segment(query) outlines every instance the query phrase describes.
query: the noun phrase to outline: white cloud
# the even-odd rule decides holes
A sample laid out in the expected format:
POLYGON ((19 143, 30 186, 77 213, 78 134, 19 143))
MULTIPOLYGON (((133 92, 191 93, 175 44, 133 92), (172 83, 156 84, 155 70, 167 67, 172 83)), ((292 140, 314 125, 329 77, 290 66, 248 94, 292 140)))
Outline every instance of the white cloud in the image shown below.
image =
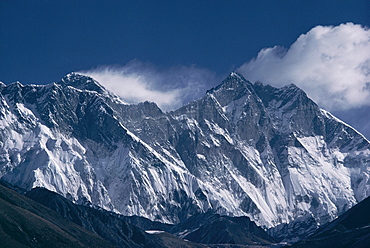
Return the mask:
POLYGON ((322 107, 331 110, 341 110, 370 105, 370 29, 352 23, 348 23, 337 26, 316 26, 307 33, 302 35, 287 49, 277 46, 261 50, 256 58, 244 64, 237 70, 251 81, 260 81, 264 83, 279 86, 293 83, 301 88, 322 107))
POLYGON ((105 66, 90 70, 80 72, 93 78, 127 102, 132 103, 136 103, 146 101, 150 101, 154 102, 164 110, 173 110, 185 104, 189 101, 202 96, 205 92, 209 85, 213 85, 217 82, 215 74, 206 69, 202 69, 191 66, 180 66, 162 69, 151 64, 135 60, 122 67, 105 66))
MULTIPOLYGON (((242 65, 238 71, 251 81, 258 81, 276 86, 281 86, 292 83, 300 87, 314 100, 322 107, 328 110, 343 110, 365 106, 370 106, 370 30, 364 27, 350 23, 337 26, 316 26, 307 33, 300 36, 288 49, 277 46, 261 50, 256 58, 242 65)), ((206 90, 220 83, 221 79, 209 70, 192 66, 180 66, 168 68, 161 68, 148 63, 144 63, 135 60, 122 67, 105 66, 82 72, 94 78, 102 84, 109 90, 115 93, 127 102, 136 103, 148 100, 155 102, 164 110, 173 110, 192 100, 203 96, 206 90)))

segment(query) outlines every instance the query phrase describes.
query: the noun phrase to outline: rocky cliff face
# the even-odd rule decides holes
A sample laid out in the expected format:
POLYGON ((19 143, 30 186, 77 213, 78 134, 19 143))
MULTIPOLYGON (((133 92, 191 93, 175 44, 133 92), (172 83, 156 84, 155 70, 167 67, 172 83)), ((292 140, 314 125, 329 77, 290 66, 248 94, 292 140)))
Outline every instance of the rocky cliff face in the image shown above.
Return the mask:
POLYGON ((370 195, 369 169, 370 161, 370 144, 361 134, 320 108, 301 90, 293 85, 277 88, 247 81, 240 74, 232 73, 218 86, 208 91, 203 98, 192 102, 175 111, 164 113, 153 103, 146 102, 135 105, 126 104, 91 78, 72 73, 63 78, 61 82, 43 86, 14 84, 0 86, 0 177, 23 188, 43 187, 59 193, 77 203, 97 206, 126 215, 137 215, 164 222, 175 223, 197 213, 213 210, 218 213, 233 216, 248 216, 259 225, 267 228, 290 222, 300 218, 309 219, 318 224, 326 223, 370 195))

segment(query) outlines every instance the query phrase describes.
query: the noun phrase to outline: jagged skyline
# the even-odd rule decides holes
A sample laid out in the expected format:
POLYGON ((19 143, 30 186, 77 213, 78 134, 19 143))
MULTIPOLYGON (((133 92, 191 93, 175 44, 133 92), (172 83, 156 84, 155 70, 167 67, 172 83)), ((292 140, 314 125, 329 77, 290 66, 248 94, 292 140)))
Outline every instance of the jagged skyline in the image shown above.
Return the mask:
POLYGON ((101 83, 118 94, 125 91, 124 99, 136 102, 144 100, 154 101, 166 110, 179 106, 188 101, 203 96, 203 91, 215 86, 231 71, 238 70, 250 81, 257 80, 277 86, 284 84, 295 83, 304 90, 323 108, 330 111, 362 132, 366 137, 370 137, 368 84, 369 56, 369 18, 370 4, 366 1, 339 2, 335 1, 263 1, 182 1, 170 2, 134 1, 130 2, 76 1, 16 1, 0 1, 0 32, 2 40, 0 44, 0 80, 7 84, 16 81, 26 84, 44 84, 56 81, 69 72, 82 71, 94 74, 101 83), (305 53, 298 52, 300 48, 304 48, 305 53), (113 89, 106 86, 113 85, 113 89))

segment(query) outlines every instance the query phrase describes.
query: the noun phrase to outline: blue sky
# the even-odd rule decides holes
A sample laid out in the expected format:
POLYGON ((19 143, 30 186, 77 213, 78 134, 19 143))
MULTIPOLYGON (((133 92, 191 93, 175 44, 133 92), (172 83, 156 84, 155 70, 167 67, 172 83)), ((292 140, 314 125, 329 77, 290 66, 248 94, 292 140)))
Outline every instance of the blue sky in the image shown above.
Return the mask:
MULTIPOLYGON (((279 66, 290 64, 286 56, 283 60, 276 59, 277 53, 299 56, 290 48, 294 43, 297 48, 304 42, 317 46, 321 52, 326 49, 323 41, 341 40, 347 29, 366 39, 367 35, 364 30, 370 25, 370 1, 321 1, 275 1, 205 1, 88 1, 0 0, 0 80, 7 84, 16 81, 26 84, 44 84, 60 80, 63 76, 72 71, 83 71, 104 80, 120 80, 119 75, 125 74, 130 85, 135 85, 144 93, 139 100, 148 96, 149 100, 164 99, 163 106, 177 106, 192 98, 201 96, 206 89, 214 86, 231 71, 238 70, 250 80, 263 79, 272 84, 271 79, 261 76, 273 68, 293 71, 297 68, 279 66), (318 29, 312 29, 319 25, 332 27, 324 30, 325 35, 338 38, 317 38, 322 32, 318 29), (263 60, 258 54, 266 48, 271 48, 263 60), (183 101, 172 103, 178 94, 185 95, 183 101), (265 69, 260 64, 266 64, 267 58, 270 66, 265 69), (335 28, 349 22, 355 24, 335 28), (306 34, 298 43, 297 40, 302 34, 306 34), (254 73, 257 65, 261 73, 254 73)), ((355 101, 361 93, 357 92, 347 95, 337 93, 340 89, 331 87, 333 80, 329 80, 327 84, 317 86, 332 93, 333 98, 342 99, 349 102, 348 107, 334 108, 344 102, 332 104, 324 101, 313 89, 307 88, 307 78, 292 78, 303 85, 297 85, 310 92, 315 100, 370 137, 368 101, 355 101)), ((119 91, 128 86, 117 82, 110 89, 119 91)), ((357 48, 358 53, 370 58, 366 53, 366 47, 357 48)), ((357 83, 353 87, 361 88, 365 79, 360 79, 360 75, 357 83)), ((301 65, 316 63, 313 57, 301 65)), ((352 63, 359 63, 365 59, 361 56, 352 63)), ((278 71, 271 75, 275 78, 282 73, 278 71)), ((290 81, 288 75, 280 80, 290 81)), ((284 82, 278 82, 275 86, 281 86, 284 82)), ((340 90, 348 92, 344 85, 340 90)), ((349 71, 344 77, 353 75, 349 71)), ((333 55, 339 51, 332 51, 333 55)))

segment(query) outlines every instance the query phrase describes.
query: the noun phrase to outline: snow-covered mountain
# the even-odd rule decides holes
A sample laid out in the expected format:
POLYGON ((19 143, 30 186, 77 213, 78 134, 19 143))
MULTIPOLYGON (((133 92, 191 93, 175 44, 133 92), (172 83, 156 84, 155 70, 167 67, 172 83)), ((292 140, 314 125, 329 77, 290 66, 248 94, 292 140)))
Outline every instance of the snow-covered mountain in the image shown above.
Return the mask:
POLYGON ((79 204, 88 204, 127 215, 137 215, 169 223, 176 223, 194 214, 211 210, 221 214, 233 216, 248 216, 258 224, 267 228, 276 227, 277 232, 296 220, 312 220, 318 224, 326 223, 370 195, 370 142, 354 129, 318 107, 304 92, 294 85, 276 88, 258 83, 252 84, 236 73, 232 73, 218 86, 208 91, 203 98, 192 102, 175 111, 164 113, 154 103, 146 102, 135 105, 125 103, 93 79, 79 74, 71 73, 63 78, 60 82, 47 85, 23 85, 19 83, 0 86, 0 177, 13 184, 28 189, 40 186, 56 192, 79 204))

